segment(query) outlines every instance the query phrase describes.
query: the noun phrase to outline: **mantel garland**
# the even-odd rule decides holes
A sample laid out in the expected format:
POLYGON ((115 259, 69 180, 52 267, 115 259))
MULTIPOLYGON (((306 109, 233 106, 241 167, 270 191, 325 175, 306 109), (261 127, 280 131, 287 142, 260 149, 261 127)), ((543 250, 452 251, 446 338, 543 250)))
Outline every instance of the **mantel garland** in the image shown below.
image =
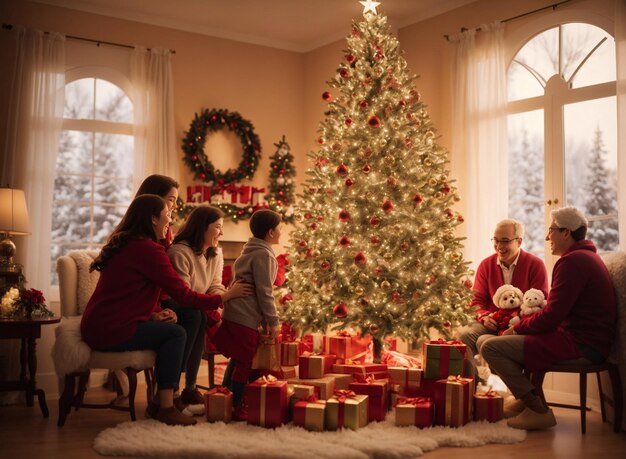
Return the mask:
POLYGON ((184 162, 191 168, 195 178, 212 185, 222 186, 239 182, 245 179, 251 179, 258 167, 261 155, 261 147, 259 138, 254 131, 254 127, 250 121, 243 119, 238 112, 230 112, 225 109, 204 109, 198 116, 196 112, 189 129, 185 134, 183 141, 184 162), (229 169, 223 173, 215 168, 204 152, 207 133, 225 128, 231 130, 238 136, 243 148, 242 159, 237 169, 229 169))

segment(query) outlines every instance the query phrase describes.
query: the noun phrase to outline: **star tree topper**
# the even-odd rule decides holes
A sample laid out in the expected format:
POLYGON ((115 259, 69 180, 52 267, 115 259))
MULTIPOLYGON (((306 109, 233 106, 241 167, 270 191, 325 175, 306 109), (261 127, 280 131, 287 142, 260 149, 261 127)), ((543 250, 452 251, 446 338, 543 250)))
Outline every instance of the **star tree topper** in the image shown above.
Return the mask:
POLYGON ((371 0, 368 0, 364 1, 360 1, 364 8, 363 14, 365 15, 368 12, 372 12, 373 14, 377 14, 376 8, 380 5, 380 2, 375 1, 371 0))

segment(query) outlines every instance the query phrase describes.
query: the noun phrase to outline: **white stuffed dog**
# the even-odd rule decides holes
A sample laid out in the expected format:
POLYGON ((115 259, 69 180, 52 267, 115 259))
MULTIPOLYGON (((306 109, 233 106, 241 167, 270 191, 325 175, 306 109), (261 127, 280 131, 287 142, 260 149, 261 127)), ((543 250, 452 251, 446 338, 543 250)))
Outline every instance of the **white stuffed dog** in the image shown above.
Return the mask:
POLYGON ((547 301, 542 291, 538 289, 531 288, 524 293, 519 316, 513 317, 510 322, 511 326, 516 324, 520 322, 521 318, 531 315, 541 310, 547 303, 547 301))
POLYGON ((509 324, 513 317, 519 316, 521 302, 522 304, 523 294, 521 290, 509 284, 505 284, 497 289, 493 297, 493 302, 499 309, 495 312, 490 314, 490 317, 498 324, 498 334, 501 335, 503 331, 509 328, 509 324))

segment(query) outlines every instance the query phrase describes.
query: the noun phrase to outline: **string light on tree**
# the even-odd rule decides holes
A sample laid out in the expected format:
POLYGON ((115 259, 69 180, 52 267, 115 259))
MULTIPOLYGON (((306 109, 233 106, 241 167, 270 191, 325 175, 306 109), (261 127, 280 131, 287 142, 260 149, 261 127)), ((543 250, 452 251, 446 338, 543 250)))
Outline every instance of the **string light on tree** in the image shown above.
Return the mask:
POLYGON ((454 236, 455 229, 463 220, 453 206, 460 199, 447 169, 447 153, 437 144, 435 131, 400 48, 387 23, 387 18, 375 10, 381 2, 363 1, 363 20, 354 22, 347 40, 348 48, 339 65, 337 75, 327 82, 328 88, 320 96, 328 107, 318 129, 317 150, 311 154, 311 165, 296 211, 297 226, 291 235, 292 265, 288 275, 290 301, 285 303, 283 318, 306 329, 325 332, 329 328, 355 328, 374 335, 377 340, 393 335, 409 339, 429 337, 432 327, 448 337, 456 327, 469 323, 471 311, 467 307, 471 299, 468 264, 463 260, 461 239, 454 236))

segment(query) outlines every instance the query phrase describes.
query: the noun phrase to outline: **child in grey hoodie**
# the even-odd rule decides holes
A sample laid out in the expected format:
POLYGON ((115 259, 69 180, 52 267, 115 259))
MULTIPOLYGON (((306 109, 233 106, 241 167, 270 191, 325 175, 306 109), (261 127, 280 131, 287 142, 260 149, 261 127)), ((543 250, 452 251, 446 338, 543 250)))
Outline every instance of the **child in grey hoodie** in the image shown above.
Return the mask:
POLYGON ((225 384, 233 393, 233 419, 244 421, 247 415, 242 405, 244 390, 250 374, 252 363, 259 341, 259 326, 263 327, 264 332, 273 338, 277 337, 280 331, 279 319, 272 290, 278 267, 275 254, 271 246, 279 243, 283 224, 279 213, 266 209, 255 211, 250 220, 250 228, 253 235, 248 241, 233 266, 233 279, 243 281, 254 286, 254 295, 238 298, 225 302, 222 317, 222 322, 213 340, 218 351, 230 359, 228 374, 232 368, 232 375, 225 376, 225 384))

